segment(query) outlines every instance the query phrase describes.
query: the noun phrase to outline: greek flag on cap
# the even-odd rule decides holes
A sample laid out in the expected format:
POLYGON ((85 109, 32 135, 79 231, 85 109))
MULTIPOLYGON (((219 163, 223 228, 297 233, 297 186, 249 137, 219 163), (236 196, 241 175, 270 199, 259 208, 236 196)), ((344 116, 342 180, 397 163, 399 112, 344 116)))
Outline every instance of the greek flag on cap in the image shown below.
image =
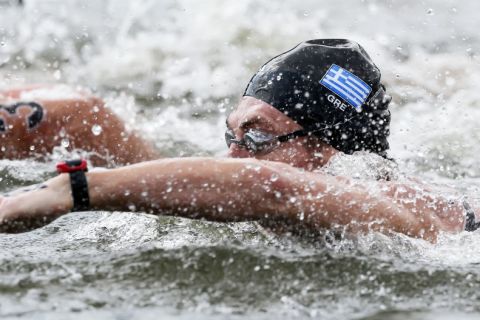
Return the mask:
POLYGON ((333 64, 320 81, 320 83, 343 99, 355 108, 359 108, 365 101, 373 89, 361 79, 352 73, 344 69, 337 65, 333 64))

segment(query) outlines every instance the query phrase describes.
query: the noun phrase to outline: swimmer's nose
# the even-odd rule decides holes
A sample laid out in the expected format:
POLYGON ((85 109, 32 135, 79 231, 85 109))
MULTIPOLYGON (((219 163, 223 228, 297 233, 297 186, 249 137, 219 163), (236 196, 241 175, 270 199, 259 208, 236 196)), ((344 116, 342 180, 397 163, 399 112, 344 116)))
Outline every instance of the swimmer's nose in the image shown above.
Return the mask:
POLYGON ((232 143, 229 148, 228 153, 228 157, 235 158, 247 158, 252 157, 251 153, 249 152, 244 148, 240 148, 237 144, 233 143, 232 143))

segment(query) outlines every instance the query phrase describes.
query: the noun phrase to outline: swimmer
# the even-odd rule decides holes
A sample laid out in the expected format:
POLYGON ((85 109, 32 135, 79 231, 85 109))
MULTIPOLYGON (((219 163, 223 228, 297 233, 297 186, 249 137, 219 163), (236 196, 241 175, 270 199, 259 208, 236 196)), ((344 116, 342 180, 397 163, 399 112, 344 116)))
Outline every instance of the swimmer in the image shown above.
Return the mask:
POLYGON ((102 100, 85 91, 53 86, 33 86, 10 90, 0 91, 0 135, 2 143, 0 150, 0 158, 11 159, 20 159, 30 157, 41 158, 52 152, 55 146, 64 145, 69 151, 79 149, 91 154, 90 161, 96 165, 113 165, 134 163, 159 158, 158 154, 150 144, 142 139, 134 132, 129 132, 125 127, 122 121, 108 108, 104 104, 102 100), (54 93, 63 91, 68 91, 66 97, 60 97, 54 93), (103 131, 95 133, 95 128, 103 131))
POLYGON ((0 197, 0 226, 3 232, 20 232, 42 226, 58 217, 73 211, 99 210, 144 212, 218 221, 258 221, 267 225, 272 223, 309 230, 327 229, 340 227, 349 232, 360 233, 375 231, 387 234, 398 233, 435 242, 440 232, 474 231, 478 226, 475 220, 476 209, 461 198, 448 199, 437 194, 424 185, 392 181, 388 177, 368 183, 349 177, 333 176, 318 170, 339 153, 351 154, 357 151, 369 152, 387 160, 390 114, 388 107, 391 100, 381 82, 380 72, 363 48, 355 42, 338 39, 319 39, 304 42, 267 62, 252 78, 238 106, 227 118, 225 137, 230 159, 206 158, 175 158, 154 160, 103 171, 87 172, 85 161, 73 161, 60 164, 58 169, 61 174, 34 188, 14 192, 7 196, 0 197))

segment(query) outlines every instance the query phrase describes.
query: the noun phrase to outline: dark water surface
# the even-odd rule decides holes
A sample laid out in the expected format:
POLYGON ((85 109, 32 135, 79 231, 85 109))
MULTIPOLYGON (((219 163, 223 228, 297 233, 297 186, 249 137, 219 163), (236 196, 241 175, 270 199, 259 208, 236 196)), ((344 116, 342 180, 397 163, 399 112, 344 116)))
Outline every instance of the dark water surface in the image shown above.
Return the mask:
MULTIPOLYGON (((2 251, 0 267, 0 296, 2 317, 37 318, 79 318, 100 317, 110 319, 121 319, 133 317, 149 318, 159 314, 183 318, 271 318, 276 317, 381 319, 405 316, 432 317, 439 310, 446 310, 457 317, 468 319, 466 312, 480 312, 477 301, 480 287, 480 273, 475 262, 451 265, 451 261, 436 261, 428 255, 436 255, 438 260, 442 260, 438 251, 453 250, 451 242, 479 241, 468 235, 446 240, 435 246, 421 242, 416 243, 404 237, 390 239, 380 235, 337 242, 319 240, 315 243, 294 238, 276 237, 262 231, 254 224, 235 224, 229 225, 120 213, 78 213, 60 219, 48 227, 27 234, 1 236, 2 251)), ((459 256, 473 254, 470 247, 465 246, 465 252, 458 252, 459 256)))

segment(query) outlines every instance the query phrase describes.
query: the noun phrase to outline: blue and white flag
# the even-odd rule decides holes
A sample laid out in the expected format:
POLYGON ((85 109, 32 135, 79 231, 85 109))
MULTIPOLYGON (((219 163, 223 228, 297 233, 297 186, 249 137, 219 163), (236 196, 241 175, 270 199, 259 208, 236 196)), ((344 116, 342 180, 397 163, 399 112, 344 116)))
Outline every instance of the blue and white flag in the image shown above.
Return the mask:
POLYGON ((357 76, 337 65, 333 64, 320 81, 321 84, 333 92, 346 101, 355 108, 359 108, 365 101, 372 90, 370 86, 357 76))

